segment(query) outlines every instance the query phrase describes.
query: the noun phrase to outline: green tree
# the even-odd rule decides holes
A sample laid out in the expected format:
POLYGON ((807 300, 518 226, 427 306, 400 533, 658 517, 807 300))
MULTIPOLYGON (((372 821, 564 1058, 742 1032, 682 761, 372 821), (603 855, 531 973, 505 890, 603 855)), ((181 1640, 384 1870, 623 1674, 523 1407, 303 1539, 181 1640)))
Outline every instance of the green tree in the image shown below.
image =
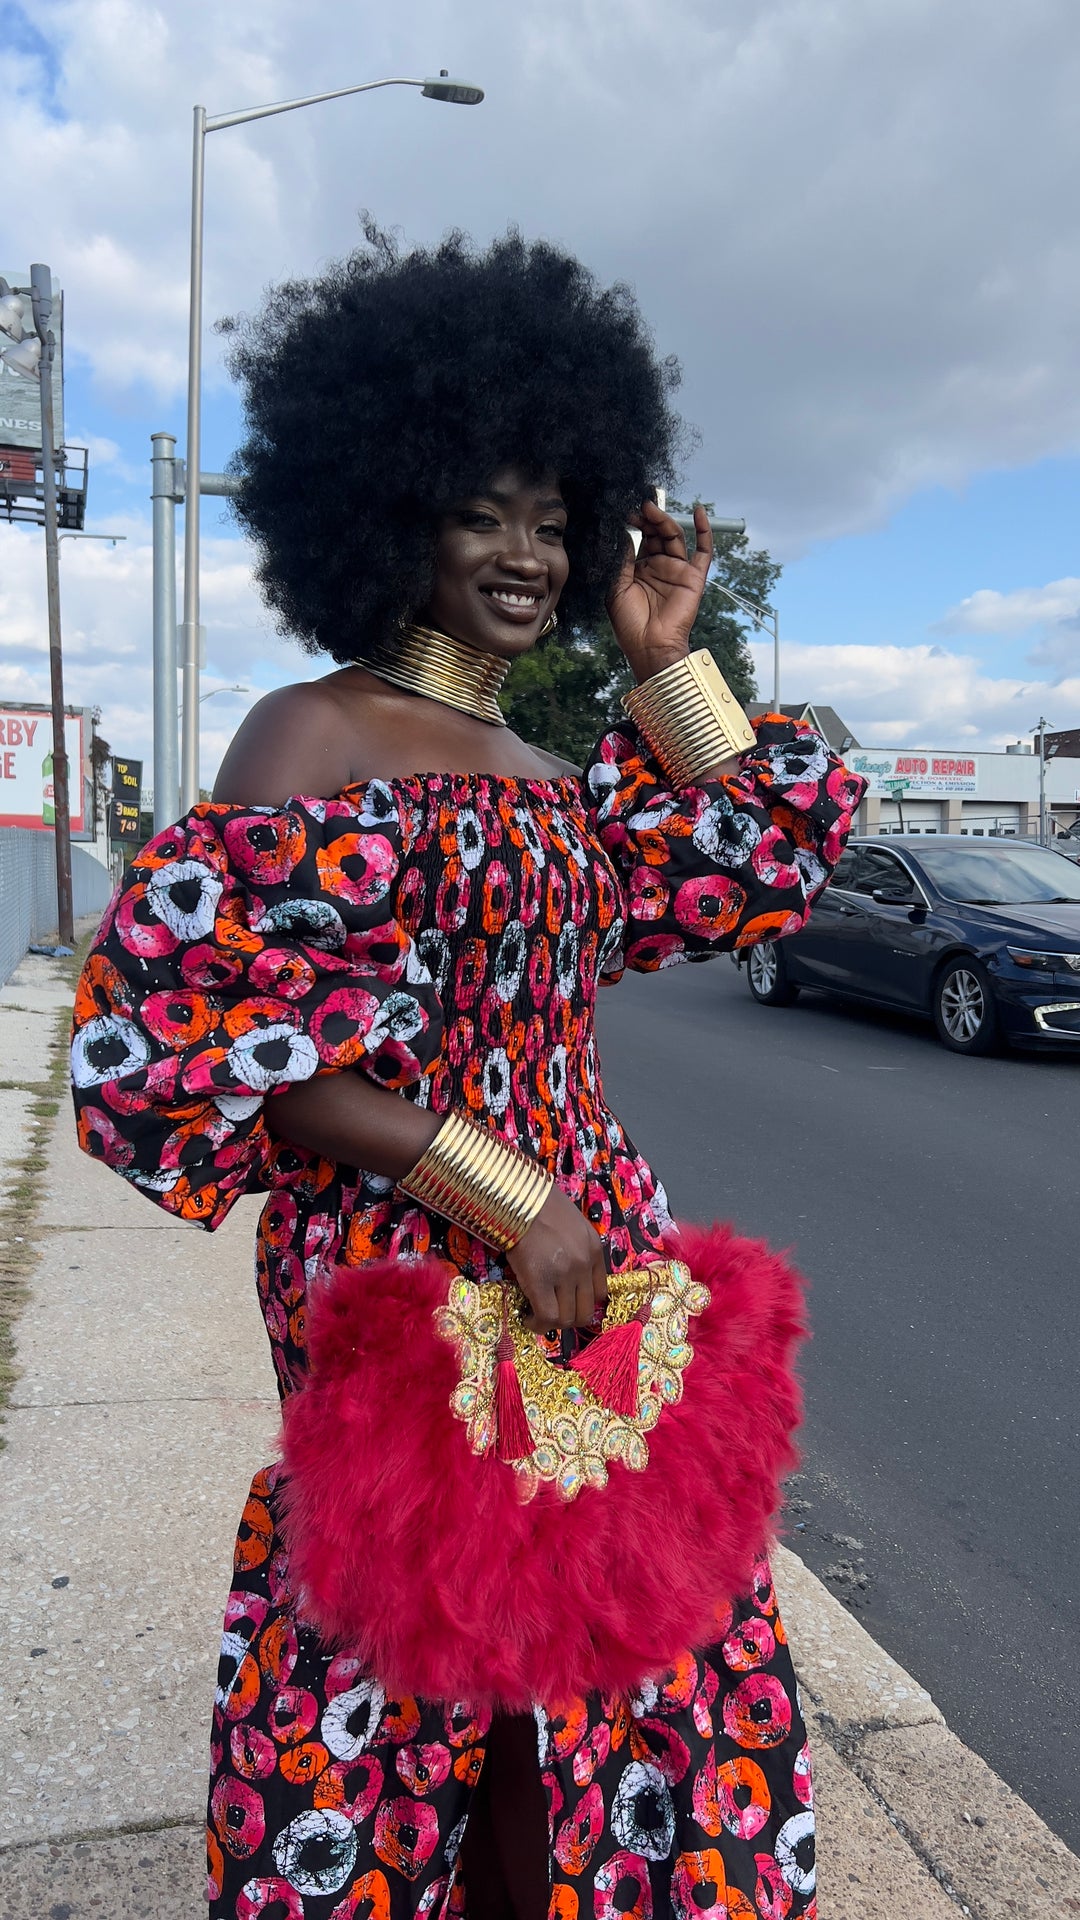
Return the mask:
MULTIPOLYGON (((510 725, 529 741, 580 766, 604 728, 621 717, 621 699, 633 680, 607 619, 591 630, 560 630, 514 664, 504 686, 501 703, 510 725)), ((744 704, 756 697, 756 683, 747 641, 754 629, 752 620, 740 612, 721 590, 725 585, 755 605, 766 606, 782 570, 765 549, 751 550, 745 534, 717 536, 714 563, 691 636, 691 646, 709 648, 737 699, 744 704)), ((677 513, 688 510, 675 501, 668 503, 677 513)))

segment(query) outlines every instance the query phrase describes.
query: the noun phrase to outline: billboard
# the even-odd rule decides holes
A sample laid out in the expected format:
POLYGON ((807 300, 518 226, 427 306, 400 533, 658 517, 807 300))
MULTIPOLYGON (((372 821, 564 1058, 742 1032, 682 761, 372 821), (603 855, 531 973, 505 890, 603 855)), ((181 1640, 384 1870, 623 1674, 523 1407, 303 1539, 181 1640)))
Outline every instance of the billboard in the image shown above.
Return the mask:
POLYGON ((143 764, 141 760, 114 757, 112 763, 112 801, 110 817, 110 835, 111 839, 139 838, 143 764))
POLYGON ((902 790, 909 795, 942 796, 952 794, 976 794, 978 787, 977 763, 974 756, 960 756, 937 753, 890 753, 871 749, 846 753, 845 762, 849 769, 867 778, 870 793, 889 794, 902 790))
MULTIPOLYGON (((20 707, 0 705, 0 826, 34 828, 52 832, 54 824, 52 766, 52 722, 48 707, 20 707)), ((69 764, 70 814, 72 835, 90 836, 87 808, 89 726, 87 713, 83 709, 65 710, 65 743, 69 764)))
MULTIPOLYGON (((0 332, 0 447, 40 449, 42 444, 39 380, 15 372, 3 362, 3 351, 15 344, 10 335, 0 332)), ((51 327, 57 342, 53 370, 54 440, 59 449, 64 443, 63 390, 63 303, 61 291, 54 275, 51 327)), ((22 332, 24 336, 36 336, 29 290, 29 269, 9 270, 0 267, 0 274, 23 304, 22 332)))

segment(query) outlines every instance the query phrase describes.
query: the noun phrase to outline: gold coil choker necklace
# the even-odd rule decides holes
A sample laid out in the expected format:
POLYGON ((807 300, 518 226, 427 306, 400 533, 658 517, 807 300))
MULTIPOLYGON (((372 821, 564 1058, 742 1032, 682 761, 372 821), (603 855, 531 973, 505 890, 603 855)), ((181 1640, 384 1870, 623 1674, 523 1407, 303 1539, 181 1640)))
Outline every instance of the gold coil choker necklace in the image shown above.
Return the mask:
POLYGON ((512 664, 451 635, 411 623, 396 630, 391 638, 372 641, 357 657, 357 664, 381 679, 420 696, 449 706, 497 727, 507 724, 496 697, 512 664))

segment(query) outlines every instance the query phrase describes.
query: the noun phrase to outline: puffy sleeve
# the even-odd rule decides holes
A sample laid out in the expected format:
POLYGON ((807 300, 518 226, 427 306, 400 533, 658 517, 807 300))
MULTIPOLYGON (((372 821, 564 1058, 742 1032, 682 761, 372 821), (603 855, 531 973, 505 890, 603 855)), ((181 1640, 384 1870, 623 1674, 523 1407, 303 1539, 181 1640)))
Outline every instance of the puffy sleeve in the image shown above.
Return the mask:
POLYGON ((81 1144, 171 1212, 215 1228, 241 1193, 273 1186, 275 1144, 265 1121, 265 1100, 312 1075, 355 1068, 386 1089, 420 1084, 440 1056, 443 1022, 435 986, 392 907, 401 863, 401 828, 394 793, 374 781, 347 800, 294 799, 278 809, 205 804, 143 848, 109 906, 78 984, 72 1046, 72 1077, 81 1144))
POLYGON ((604 979, 616 979, 624 966, 646 972, 791 933, 803 925, 841 854, 866 782, 850 773, 816 730, 778 715, 765 715, 754 724, 757 740, 731 775, 675 791, 636 729, 628 722, 611 730, 599 742, 582 777, 585 795, 600 841, 621 878, 625 899, 625 929, 621 953, 610 955, 604 979))

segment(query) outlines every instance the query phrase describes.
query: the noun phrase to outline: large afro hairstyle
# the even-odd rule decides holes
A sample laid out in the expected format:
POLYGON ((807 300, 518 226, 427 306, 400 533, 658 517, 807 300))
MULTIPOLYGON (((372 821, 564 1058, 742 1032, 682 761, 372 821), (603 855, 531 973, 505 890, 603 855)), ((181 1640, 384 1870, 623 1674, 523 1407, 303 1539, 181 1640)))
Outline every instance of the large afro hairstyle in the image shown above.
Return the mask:
POLYGON ((514 230, 482 252, 453 232, 438 247, 405 252, 366 219, 364 246, 311 282, 291 281, 271 290, 256 316, 221 324, 233 336, 228 365, 242 388, 247 436, 234 458, 237 516, 257 546, 257 577, 280 630, 342 662, 424 609, 433 585, 437 521, 450 506, 483 490, 500 467, 512 463, 534 481, 557 475, 567 504, 570 571, 559 614, 571 626, 592 624, 600 615, 624 553, 626 521, 652 486, 671 483, 683 428, 669 401, 680 375, 675 360, 658 358, 631 291, 624 284, 605 289, 580 262, 547 242, 526 243, 514 230))

